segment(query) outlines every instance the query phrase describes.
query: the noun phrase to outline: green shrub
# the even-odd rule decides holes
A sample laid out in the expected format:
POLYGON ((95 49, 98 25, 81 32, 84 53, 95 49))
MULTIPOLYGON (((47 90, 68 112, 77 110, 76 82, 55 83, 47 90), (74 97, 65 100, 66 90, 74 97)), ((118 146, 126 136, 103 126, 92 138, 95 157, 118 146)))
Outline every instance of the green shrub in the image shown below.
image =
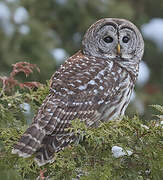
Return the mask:
POLYGON ((37 166, 32 157, 24 159, 10 153, 11 152, 13 145, 18 139, 27 127, 27 120, 21 105, 25 102, 30 104, 35 113, 45 97, 48 93, 49 85, 39 86, 35 89, 27 88, 31 90, 23 89, 23 90, 19 88, 11 92, 5 91, 2 84, 1 92, 0 107, 0 172, 2 180, 37 179, 70 180, 79 176, 81 180, 159 180, 163 180, 163 129, 161 122, 163 119, 163 106, 155 105, 153 107, 160 111, 160 115, 155 116, 153 121, 145 121, 146 123, 137 116, 132 118, 124 117, 122 121, 115 121, 102 124, 97 128, 89 128, 78 120, 74 120, 72 124, 72 128, 77 135, 80 131, 79 140, 75 143, 70 145, 63 150, 55 154, 55 162, 41 167, 37 166), (112 147, 114 146, 118 146, 123 148, 126 155, 121 156, 117 158, 113 156, 112 147), (128 150, 132 152, 132 154, 127 154, 128 150))

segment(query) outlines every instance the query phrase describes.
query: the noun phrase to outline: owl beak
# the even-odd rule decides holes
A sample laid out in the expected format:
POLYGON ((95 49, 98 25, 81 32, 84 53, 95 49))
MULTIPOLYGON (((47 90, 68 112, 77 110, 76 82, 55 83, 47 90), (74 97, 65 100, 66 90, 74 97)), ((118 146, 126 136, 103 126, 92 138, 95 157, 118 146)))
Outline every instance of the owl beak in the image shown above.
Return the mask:
POLYGON ((117 53, 119 56, 121 52, 119 51, 121 51, 120 44, 118 42, 117 49, 117 53))

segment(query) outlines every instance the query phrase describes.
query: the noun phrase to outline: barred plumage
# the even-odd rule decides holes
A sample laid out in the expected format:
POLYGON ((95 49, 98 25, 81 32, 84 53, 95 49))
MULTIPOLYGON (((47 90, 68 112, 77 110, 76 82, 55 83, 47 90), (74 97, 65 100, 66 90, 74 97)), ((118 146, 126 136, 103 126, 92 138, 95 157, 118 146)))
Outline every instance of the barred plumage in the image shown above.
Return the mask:
POLYGON ((98 21, 89 28, 83 40, 83 49, 71 57, 61 66, 59 70, 55 72, 51 79, 50 94, 47 96, 35 117, 32 124, 21 137, 19 141, 14 147, 12 153, 20 155, 18 156, 28 157, 35 153, 35 159, 38 165, 43 165, 48 162, 52 162, 54 154, 64 148, 70 143, 75 141, 76 137, 72 132, 67 131, 67 127, 71 127, 71 121, 77 118, 86 123, 87 126, 96 127, 102 122, 106 122, 124 115, 124 113, 129 103, 130 97, 136 81, 138 73, 139 63, 142 57, 144 48, 143 40, 141 35, 135 26, 127 20, 106 18, 98 21), (123 38, 127 36, 131 41, 126 43, 127 37, 123 43, 123 38))

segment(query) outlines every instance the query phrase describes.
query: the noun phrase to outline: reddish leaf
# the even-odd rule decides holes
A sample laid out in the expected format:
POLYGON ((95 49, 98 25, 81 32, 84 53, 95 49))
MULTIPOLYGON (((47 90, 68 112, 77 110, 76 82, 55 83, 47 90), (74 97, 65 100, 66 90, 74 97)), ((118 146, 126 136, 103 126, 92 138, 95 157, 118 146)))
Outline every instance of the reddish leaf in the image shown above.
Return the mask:
POLYGON ((35 65, 37 64, 31 64, 27 62, 21 62, 17 63, 13 65, 11 66, 13 66, 13 70, 10 74, 11 77, 12 75, 12 77, 19 73, 20 72, 21 72, 25 73, 26 77, 31 73, 33 73, 33 69, 36 68, 37 71, 40 72, 40 69, 35 65))
POLYGON ((9 77, 4 76, 0 77, 0 81, 2 81, 2 88, 3 86, 2 90, 3 92, 6 91, 11 91, 14 87, 19 86, 21 88, 26 88, 31 89, 37 87, 42 86, 42 84, 38 82, 26 82, 22 83, 18 82, 15 78, 15 75, 21 72, 22 72, 27 76, 25 77, 29 76, 30 73, 33 73, 34 67, 39 73, 40 71, 40 70, 35 64, 31 64, 27 62, 21 62, 17 63, 13 65, 12 64, 13 68, 12 72, 11 72, 9 77))
POLYGON ((19 83, 19 87, 22 88, 26 88, 30 89, 34 88, 38 87, 37 88, 44 85, 40 84, 42 83, 36 82, 26 82, 24 83, 19 83))

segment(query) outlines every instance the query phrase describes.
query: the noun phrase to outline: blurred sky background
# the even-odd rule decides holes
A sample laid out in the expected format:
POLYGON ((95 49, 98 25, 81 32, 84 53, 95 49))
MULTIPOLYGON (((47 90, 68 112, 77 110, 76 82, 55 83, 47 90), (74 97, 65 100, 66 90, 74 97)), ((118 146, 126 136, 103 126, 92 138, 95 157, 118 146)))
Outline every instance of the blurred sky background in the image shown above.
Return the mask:
MULTIPOLYGON (((150 119, 153 112, 149 105, 154 104, 163 104, 163 0, 81 0, 38 0, 0 0, 0 76, 8 76, 12 68, 12 64, 22 61, 31 62, 29 63, 36 64, 40 68, 41 72, 40 74, 36 72, 27 79, 45 83, 62 63, 63 63, 66 58, 74 54, 81 46, 81 41, 85 32, 91 24, 101 18, 108 17, 115 17, 128 19, 138 26, 145 40, 145 54, 141 63, 139 76, 135 90, 132 97, 132 101, 128 110, 128 116, 136 112, 146 119, 150 119)), ((22 81, 26 78, 23 74, 17 77, 22 81)))

